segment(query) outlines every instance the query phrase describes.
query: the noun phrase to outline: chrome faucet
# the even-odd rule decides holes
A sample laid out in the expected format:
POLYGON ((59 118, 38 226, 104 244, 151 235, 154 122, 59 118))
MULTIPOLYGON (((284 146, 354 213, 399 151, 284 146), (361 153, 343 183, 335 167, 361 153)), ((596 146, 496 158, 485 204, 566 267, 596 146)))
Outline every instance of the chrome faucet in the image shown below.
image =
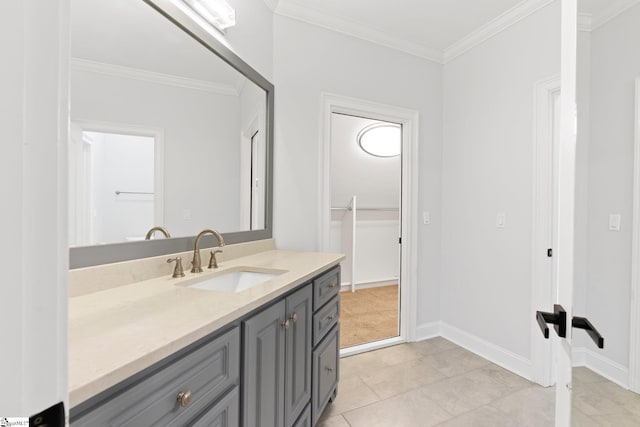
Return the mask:
POLYGON ((170 238, 171 236, 167 229, 163 227, 159 226, 155 226, 148 231, 146 235, 145 240, 149 240, 156 231, 160 231, 165 237, 166 238, 170 238))
POLYGON ((224 240, 220 233, 214 230, 210 229, 205 229, 198 234, 195 241, 194 250, 191 273, 201 273, 202 271, 200 252, 200 241, 203 236, 207 234, 212 234, 217 238, 219 247, 223 247, 225 245, 224 240))

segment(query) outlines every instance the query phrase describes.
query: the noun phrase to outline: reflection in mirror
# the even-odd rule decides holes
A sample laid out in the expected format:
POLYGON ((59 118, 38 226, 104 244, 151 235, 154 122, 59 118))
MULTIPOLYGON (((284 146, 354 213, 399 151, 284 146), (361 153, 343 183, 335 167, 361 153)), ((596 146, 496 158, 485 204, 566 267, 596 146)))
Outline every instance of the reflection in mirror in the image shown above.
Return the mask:
POLYGON ((574 290, 574 316, 587 317, 604 337, 604 348, 600 350, 584 330, 573 328, 573 402, 572 425, 640 425, 640 373, 637 369, 640 362, 639 348, 631 343, 639 341, 640 326, 633 318, 634 304, 631 275, 633 259, 631 249, 633 182, 634 127, 639 120, 635 104, 636 81, 640 75, 640 3, 636 1, 614 2, 607 0, 579 0, 578 67, 577 81, 578 131, 576 214, 576 278, 574 290))
POLYGON ((211 226, 224 233, 265 229, 267 154, 267 93, 196 40, 141 0, 73 0, 72 6, 71 117, 69 211, 70 246, 83 246, 143 240, 148 230, 155 226, 163 226, 175 237, 192 236, 211 226))

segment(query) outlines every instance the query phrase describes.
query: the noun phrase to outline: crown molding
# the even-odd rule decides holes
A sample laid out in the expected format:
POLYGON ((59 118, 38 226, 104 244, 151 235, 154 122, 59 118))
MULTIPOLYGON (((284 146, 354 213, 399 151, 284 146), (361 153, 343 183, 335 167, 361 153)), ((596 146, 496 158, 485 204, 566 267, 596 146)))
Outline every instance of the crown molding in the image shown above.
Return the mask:
POLYGON ((592 14, 586 13, 579 13, 578 15, 577 26, 579 32, 591 32, 593 27, 593 18, 592 14))
POLYGON ((605 24, 630 8, 638 4, 640 4, 640 0, 619 0, 615 1, 612 1, 609 6, 600 13, 592 17, 592 21, 591 30, 594 30, 599 27, 605 24))
POLYGON ((271 11, 275 12, 278 7, 279 1, 280 0, 263 0, 264 2, 271 11))
POLYGON ((76 70, 96 73, 118 77, 160 84, 170 86, 192 89, 225 95, 238 96, 237 88, 233 86, 201 80, 166 74, 145 70, 115 65, 78 58, 71 58, 71 67, 76 70))
MULTIPOLYGON (((270 2, 279 1, 275 10, 276 14, 294 19, 381 45, 442 64, 452 60, 458 56, 473 48, 525 18, 555 1, 556 0, 523 0, 515 6, 461 39, 443 51, 407 40, 391 36, 383 32, 349 20, 327 14, 295 4, 295 0, 264 0, 270 2)), ((622 0, 636 2, 640 0, 622 0)))
POLYGON ((461 39, 446 49, 444 55, 444 63, 448 62, 487 40, 534 13, 550 4, 556 0, 524 0, 505 12, 461 39))
POLYGON ((348 35, 377 44, 397 50, 435 62, 442 63, 443 59, 443 55, 442 51, 400 38, 391 36, 383 32, 352 21, 327 14, 301 6, 290 1, 280 1, 275 12, 276 14, 294 19, 337 32, 348 35))

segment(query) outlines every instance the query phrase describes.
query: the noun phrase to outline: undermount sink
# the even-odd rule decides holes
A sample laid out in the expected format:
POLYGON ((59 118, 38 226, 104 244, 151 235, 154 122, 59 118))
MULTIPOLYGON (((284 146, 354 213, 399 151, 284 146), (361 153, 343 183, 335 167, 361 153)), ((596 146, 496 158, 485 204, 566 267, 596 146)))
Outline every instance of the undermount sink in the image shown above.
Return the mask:
POLYGON ((250 289, 267 281, 285 272, 276 270, 267 272, 263 272, 250 270, 232 270, 203 280, 201 280, 186 287, 193 289, 199 289, 224 292, 231 292, 238 293, 250 289))

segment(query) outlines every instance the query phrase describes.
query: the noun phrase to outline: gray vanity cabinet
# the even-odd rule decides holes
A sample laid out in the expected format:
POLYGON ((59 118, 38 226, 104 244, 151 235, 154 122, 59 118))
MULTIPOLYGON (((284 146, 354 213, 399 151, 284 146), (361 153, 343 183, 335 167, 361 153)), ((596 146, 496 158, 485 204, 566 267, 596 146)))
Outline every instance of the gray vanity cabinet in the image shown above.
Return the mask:
POLYGON ((316 424, 329 402, 336 398, 339 375, 339 326, 340 304, 339 294, 340 274, 340 268, 336 267, 313 280, 314 292, 313 339, 314 346, 312 358, 313 362, 312 369, 313 373, 312 380, 313 387, 312 394, 311 415, 312 425, 316 424))
POLYGON ((224 412, 226 418, 237 423, 238 412, 237 391, 234 404, 233 390, 237 389, 239 380, 240 336, 238 327, 231 330, 173 359, 165 366, 143 372, 130 379, 130 385, 116 387, 108 392, 108 396, 97 397, 95 403, 89 403, 72 409, 71 422, 73 427, 128 426, 133 427, 156 426, 182 426, 189 425, 207 411, 213 417, 213 411, 224 412))
POLYGON ((336 267, 274 301, 265 308, 239 319, 219 333, 215 333, 177 352, 166 359, 71 409, 70 420, 73 427, 125 426, 136 427, 158 426, 227 427, 311 427, 315 424, 328 403, 336 395, 338 376, 339 282, 340 268, 336 267))
POLYGON ((243 388, 243 426, 248 427, 292 427, 311 399, 311 370, 312 358, 311 354, 312 326, 312 286, 308 285, 290 295, 284 300, 270 306, 247 320, 243 323, 244 365, 243 388))

